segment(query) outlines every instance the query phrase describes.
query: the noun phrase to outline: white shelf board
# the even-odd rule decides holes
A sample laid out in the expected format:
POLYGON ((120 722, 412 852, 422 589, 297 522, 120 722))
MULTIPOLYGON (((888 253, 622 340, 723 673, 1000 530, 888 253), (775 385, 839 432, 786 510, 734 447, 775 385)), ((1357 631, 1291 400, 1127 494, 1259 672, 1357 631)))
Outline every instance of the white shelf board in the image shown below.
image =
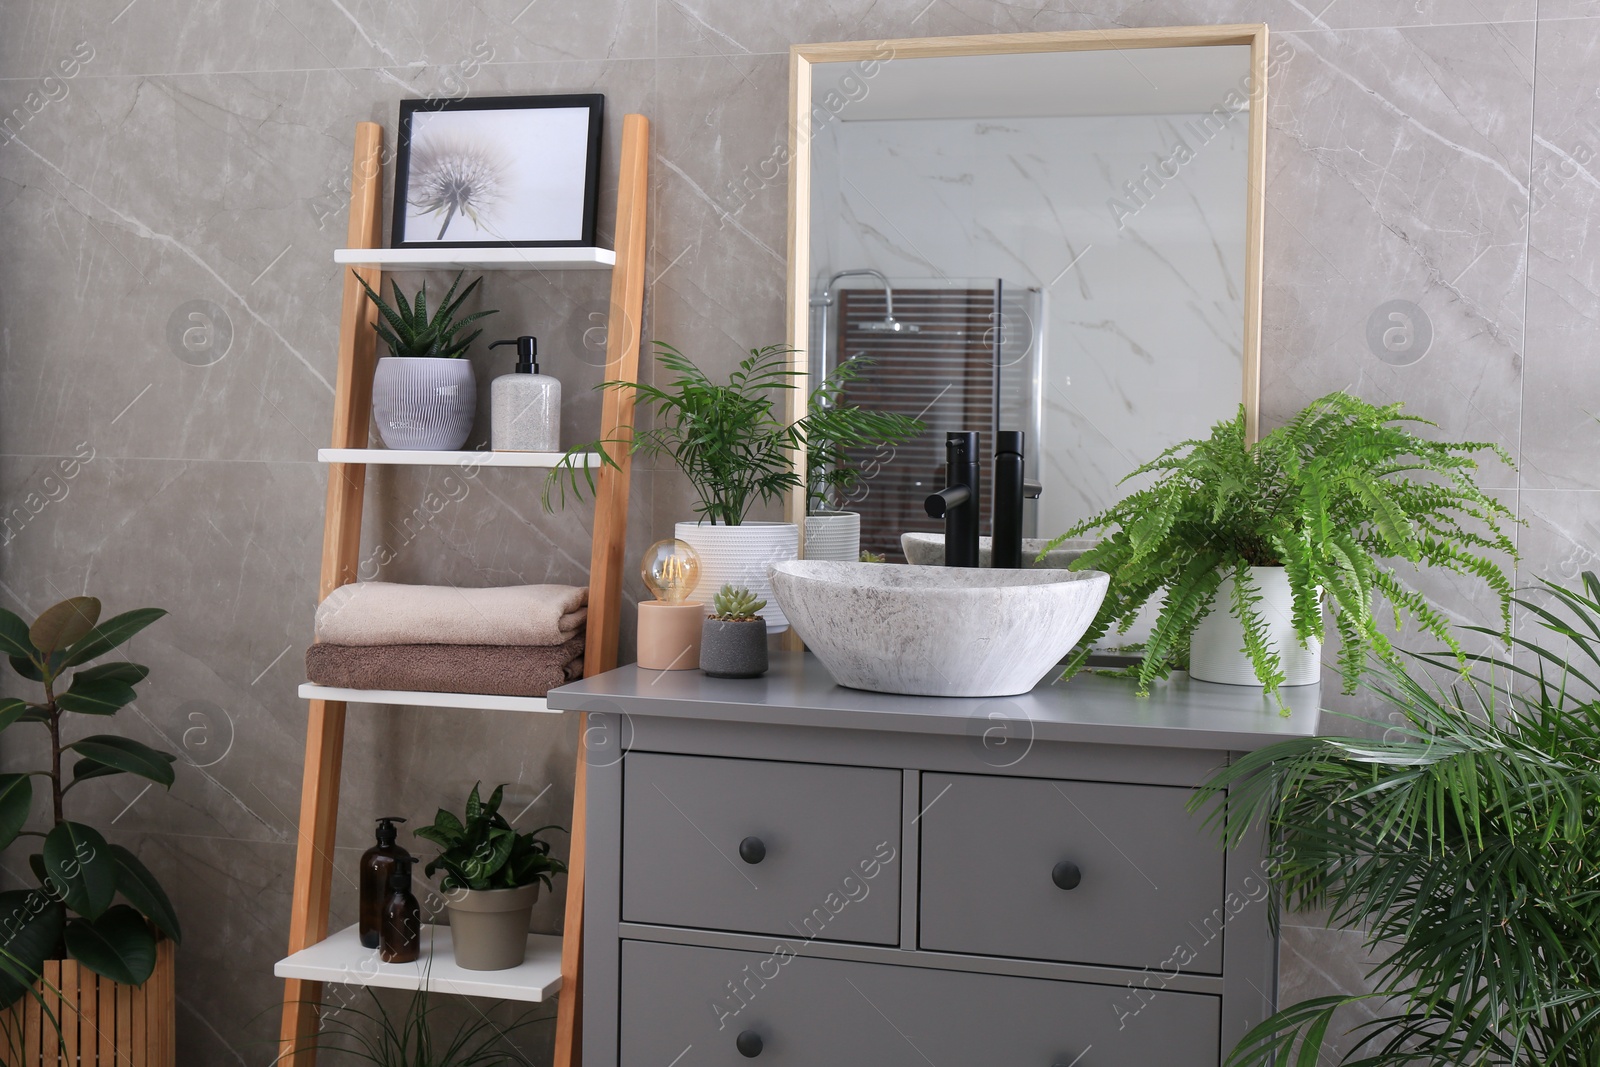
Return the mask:
POLYGON ((354 265, 375 265, 387 270, 469 269, 480 270, 605 270, 614 267, 616 259, 615 251, 593 247, 520 248, 475 248, 335 249, 335 263, 354 265))
MULTIPOLYGON (((552 452, 401 450, 397 449, 345 449, 327 448, 317 450, 318 462, 377 465, 435 465, 542 468, 555 467, 565 453, 552 452)), ((595 453, 583 453, 581 466, 599 468, 602 459, 595 453)))
POLYGON ((547 698, 437 692, 373 690, 324 686, 308 682, 300 685, 298 693, 301 698, 356 703, 404 706, 511 711, 533 713, 562 714, 548 706, 547 698))
POLYGON ((449 926, 425 925, 422 930, 422 952, 417 962, 402 964, 382 963, 377 950, 361 946, 357 926, 353 925, 314 945, 277 962, 275 970, 276 977, 404 990, 427 989, 432 992, 534 1002, 544 1001, 560 991, 562 942, 561 936, 529 934, 527 957, 519 967, 495 971, 474 971, 461 968, 454 962, 449 926))

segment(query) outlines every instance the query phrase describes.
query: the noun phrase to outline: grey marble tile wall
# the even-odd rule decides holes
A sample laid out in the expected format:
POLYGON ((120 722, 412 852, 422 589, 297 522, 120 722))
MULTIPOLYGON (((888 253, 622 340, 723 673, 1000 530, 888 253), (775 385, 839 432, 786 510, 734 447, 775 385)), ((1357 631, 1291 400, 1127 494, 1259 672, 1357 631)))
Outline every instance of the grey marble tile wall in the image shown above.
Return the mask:
MULTIPOLYGON (((0 317, 0 604, 25 614, 85 589, 116 610, 153 603, 173 611, 132 648, 154 670, 124 728, 185 756, 171 793, 108 781, 79 810, 118 829, 172 890, 190 933, 180 954, 180 1062, 188 1066, 271 1063, 293 854, 306 711, 294 694, 315 599, 325 472, 312 460, 330 425, 339 289, 329 252, 344 241, 343 183, 356 120, 394 121, 396 99, 443 92, 604 91, 613 116, 639 109, 654 119, 652 245, 646 330, 717 367, 782 336, 786 193, 778 155, 785 138, 787 47, 792 41, 1265 20, 1293 46, 1271 89, 1264 405, 1270 422, 1333 387, 1406 402, 1455 433, 1501 444, 1519 461, 1489 476, 1522 515, 1523 577, 1566 580, 1600 563, 1600 337, 1599 104, 1590 75, 1600 47, 1600 2, 1576 0, 1054 0, 1023 6, 974 0, 484 0, 474 3, 290 0, 257 5, 208 0, 7 0, 0 20, 0 317), (1434 339, 1422 359, 1379 358, 1366 335, 1375 310, 1397 299, 1421 308, 1434 339), (169 336, 196 300, 221 309, 210 349, 190 351, 169 336)), ((475 713, 359 708, 351 716, 340 841, 341 872, 366 843, 365 817, 397 809, 424 816, 480 779, 509 782, 540 822, 564 821, 571 799, 572 724, 475 713)), ((588 558, 588 509, 541 515, 536 482, 515 471, 482 471, 459 491, 442 470, 374 473, 364 545, 397 549, 383 576, 412 581, 582 581, 588 558), (459 500, 417 522, 423 500, 446 489, 459 500)), ((495 333, 537 332, 570 400, 563 434, 575 442, 595 423, 596 332, 608 300, 603 275, 495 274, 484 287, 495 333)), ((1301 923, 1287 928, 1283 987, 1292 996, 1360 984, 1360 940, 1301 923)), ((677 475, 643 471, 635 479, 630 557, 689 513, 689 491, 677 475)), ((1466 617, 1481 605, 1443 585, 1439 602, 1466 617)), ((354 890, 340 878, 334 921, 350 920, 354 890)), ((559 928, 561 893, 539 906, 541 928, 559 928)), ((474 356, 481 385, 505 365, 474 356)), ((548 1057, 548 1029, 531 1058, 548 1057)))

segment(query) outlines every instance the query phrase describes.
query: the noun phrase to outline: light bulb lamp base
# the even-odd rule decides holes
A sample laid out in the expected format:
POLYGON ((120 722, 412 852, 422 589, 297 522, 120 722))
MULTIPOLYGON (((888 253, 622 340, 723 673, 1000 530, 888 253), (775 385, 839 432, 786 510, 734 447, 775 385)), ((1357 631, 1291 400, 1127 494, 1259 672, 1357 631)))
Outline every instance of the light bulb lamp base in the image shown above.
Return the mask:
POLYGON ((638 666, 648 670, 695 670, 699 668, 702 628, 708 613, 708 605, 697 603, 672 603, 653 600, 640 602, 638 620, 638 666))

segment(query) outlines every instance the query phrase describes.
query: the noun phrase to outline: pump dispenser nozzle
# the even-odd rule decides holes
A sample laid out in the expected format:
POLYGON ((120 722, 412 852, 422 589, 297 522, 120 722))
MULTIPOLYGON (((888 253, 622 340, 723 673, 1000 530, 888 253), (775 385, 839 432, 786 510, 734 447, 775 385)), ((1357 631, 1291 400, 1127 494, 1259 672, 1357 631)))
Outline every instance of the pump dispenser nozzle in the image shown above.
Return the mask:
POLYGON ((497 341, 490 344, 489 348, 511 345, 516 347, 518 359, 515 369, 515 373, 539 373, 537 358, 537 338, 530 335, 523 335, 516 338, 497 341))

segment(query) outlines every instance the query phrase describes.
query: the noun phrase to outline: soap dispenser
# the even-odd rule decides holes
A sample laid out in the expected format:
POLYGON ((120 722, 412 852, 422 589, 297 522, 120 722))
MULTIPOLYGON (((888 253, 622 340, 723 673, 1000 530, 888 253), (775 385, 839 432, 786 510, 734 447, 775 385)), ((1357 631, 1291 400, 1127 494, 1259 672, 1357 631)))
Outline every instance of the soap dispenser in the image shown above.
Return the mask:
POLYGON ((496 377, 491 384, 491 448, 496 451, 541 452, 560 452, 561 383, 557 378, 539 373, 536 337, 523 335, 518 338, 496 341, 489 348, 515 344, 518 358, 514 373, 496 377))
POLYGON ((388 890, 382 913, 379 950, 380 960, 385 963, 407 963, 416 961, 420 954, 421 932, 419 903, 411 891, 411 865, 415 858, 407 855, 396 861, 388 883, 388 890))
POLYGON ((382 817, 377 820, 376 845, 365 852, 360 859, 358 885, 358 931, 361 944, 367 948, 378 948, 380 944, 380 928, 383 911, 388 898, 390 879, 399 861, 409 857, 409 853, 396 845, 397 834, 396 823, 406 822, 402 817, 382 817))

